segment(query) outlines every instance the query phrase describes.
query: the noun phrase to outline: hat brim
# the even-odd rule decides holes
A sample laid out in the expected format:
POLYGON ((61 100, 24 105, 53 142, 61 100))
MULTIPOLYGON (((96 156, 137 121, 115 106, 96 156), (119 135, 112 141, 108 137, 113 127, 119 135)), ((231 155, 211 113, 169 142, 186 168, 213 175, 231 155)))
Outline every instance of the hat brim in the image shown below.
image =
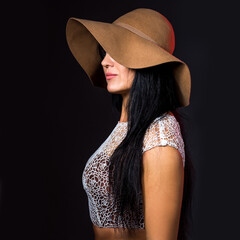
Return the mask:
POLYGON ((190 72, 187 65, 185 63, 151 41, 145 39, 123 27, 117 25, 113 23, 107 23, 96 21, 76 18, 72 17, 68 21, 66 25, 66 39, 69 47, 73 55, 89 77, 94 86, 106 88, 106 79, 101 64, 101 58, 98 51, 98 43, 102 46, 107 53, 120 64, 132 69, 144 68, 170 62, 174 63, 173 72, 179 89, 177 89, 178 95, 182 106, 187 106, 190 100, 191 82, 190 72))

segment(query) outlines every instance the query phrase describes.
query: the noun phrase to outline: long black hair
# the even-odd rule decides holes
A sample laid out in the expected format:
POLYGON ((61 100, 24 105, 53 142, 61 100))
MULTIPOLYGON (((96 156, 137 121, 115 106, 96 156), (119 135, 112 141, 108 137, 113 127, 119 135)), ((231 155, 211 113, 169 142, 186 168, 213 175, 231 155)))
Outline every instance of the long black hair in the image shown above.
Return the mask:
MULTIPOLYGON (((109 171, 109 180, 110 190, 113 195, 114 203, 117 208, 118 217, 116 219, 119 226, 122 225, 124 230, 128 230, 130 234, 134 234, 135 229, 130 223, 140 222, 140 216, 141 202, 138 197, 142 195, 141 177, 143 166, 142 151, 144 135, 147 129, 154 119, 170 111, 174 114, 180 124, 185 147, 184 187, 180 220, 179 225, 178 240, 187 240, 190 232, 190 225, 192 218, 192 202, 194 179, 194 168, 192 163, 188 146, 185 136, 184 128, 178 110, 180 103, 178 99, 176 88, 176 83, 172 71, 173 63, 169 63, 136 70, 135 76, 130 91, 128 102, 126 108, 128 120, 128 130, 126 136, 113 153, 110 158, 109 171)), ((112 94, 112 103, 120 114, 122 110, 122 98, 121 94, 112 94)), ((99 51, 102 58, 106 54, 104 50, 99 44, 99 51)))

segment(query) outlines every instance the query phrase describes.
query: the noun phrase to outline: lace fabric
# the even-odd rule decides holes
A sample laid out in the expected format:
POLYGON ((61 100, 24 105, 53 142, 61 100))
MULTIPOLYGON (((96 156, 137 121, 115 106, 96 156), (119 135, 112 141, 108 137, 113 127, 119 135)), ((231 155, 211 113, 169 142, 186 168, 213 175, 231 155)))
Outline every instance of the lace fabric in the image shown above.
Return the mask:
MULTIPOLYGON (((87 195, 88 199, 90 217, 93 224, 99 227, 109 227, 113 228, 124 227, 116 224, 116 209, 114 209, 111 195, 109 199, 108 175, 109 159, 113 152, 126 136, 128 123, 119 121, 106 140, 102 144, 93 154, 88 160, 85 166, 82 176, 82 183, 87 195)), ((185 168, 185 157, 184 144, 180 129, 180 126, 175 117, 168 112, 164 117, 158 117, 152 122, 146 131, 143 143, 142 153, 157 146, 164 146, 168 145, 177 149, 182 157, 183 165, 185 168)), ((141 215, 141 219, 139 223, 131 223, 130 225, 135 228, 144 229, 144 223, 143 204, 141 204, 142 208, 140 209, 141 215)), ((142 203, 142 199, 140 199, 140 203, 142 203)))

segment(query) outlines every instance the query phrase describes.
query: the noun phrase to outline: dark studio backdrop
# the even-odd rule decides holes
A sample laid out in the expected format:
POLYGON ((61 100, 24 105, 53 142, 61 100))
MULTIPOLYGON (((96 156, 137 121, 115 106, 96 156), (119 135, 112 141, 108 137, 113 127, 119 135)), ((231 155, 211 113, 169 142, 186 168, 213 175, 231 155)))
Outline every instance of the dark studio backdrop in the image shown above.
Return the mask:
POLYGON ((175 29, 176 43, 174 55, 188 64, 192 78, 191 104, 181 111, 187 115, 187 135, 197 176, 197 182, 194 198, 194 224, 192 240, 214 240, 239 239, 239 195, 238 191, 239 175, 239 157, 238 153, 239 137, 239 72, 238 47, 239 37, 238 28, 239 22, 237 8, 231 2, 178 0, 158 1, 72 1, 59 1, 9 4, 6 8, 2 29, 2 58, 4 62, 2 69, 3 77, 1 81, 1 127, 0 198, 1 208, 0 240, 7 240, 19 238, 36 240, 40 239, 59 240, 93 240, 92 225, 90 219, 86 194, 82 186, 82 172, 87 160, 91 155, 107 137, 119 119, 119 115, 112 110, 110 95, 103 89, 93 88, 86 75, 72 55, 66 43, 65 30, 67 19, 71 16, 99 21, 111 22, 128 11, 142 7, 157 10, 169 19, 175 29))

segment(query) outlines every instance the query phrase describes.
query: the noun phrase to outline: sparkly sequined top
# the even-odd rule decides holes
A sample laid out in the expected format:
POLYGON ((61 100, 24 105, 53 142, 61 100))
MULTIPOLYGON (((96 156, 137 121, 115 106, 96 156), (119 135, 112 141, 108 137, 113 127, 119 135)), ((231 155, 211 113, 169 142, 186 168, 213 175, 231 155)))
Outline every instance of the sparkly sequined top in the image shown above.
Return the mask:
MULTIPOLYGON (((92 223, 97 226, 103 228, 117 228, 122 226, 117 225, 115 215, 116 211, 113 207, 111 196, 109 199, 108 182, 108 176, 109 158, 113 152, 126 136, 128 122, 122 122, 118 121, 118 122, 108 137, 89 159, 86 164, 82 176, 82 183, 88 198, 89 212, 92 223)), ((177 149, 180 153, 182 157, 183 165, 185 168, 185 159, 184 142, 181 133, 179 124, 174 115, 170 111, 163 116, 157 117, 150 125, 146 131, 143 143, 142 153, 157 146, 164 146, 168 145, 177 149)), ((144 218, 142 202, 140 199, 140 204, 142 207, 139 211, 142 213, 140 222, 136 223, 129 223, 135 228, 144 229, 144 218)))

